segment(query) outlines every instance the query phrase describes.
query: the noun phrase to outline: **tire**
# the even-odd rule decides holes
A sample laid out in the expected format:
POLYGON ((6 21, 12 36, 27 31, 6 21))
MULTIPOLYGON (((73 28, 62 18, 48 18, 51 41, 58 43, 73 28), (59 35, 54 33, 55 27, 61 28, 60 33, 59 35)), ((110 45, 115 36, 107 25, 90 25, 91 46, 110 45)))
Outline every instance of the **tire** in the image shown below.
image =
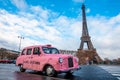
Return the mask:
POLYGON ((25 72, 27 70, 23 68, 23 65, 20 65, 19 68, 20 72, 25 72))
POLYGON ((71 71, 69 71, 65 74, 71 76, 72 76, 73 72, 71 71))
POLYGON ((73 75, 70 71, 66 73, 65 78, 68 79, 74 79, 74 76, 73 75))
POLYGON ((53 67, 51 66, 47 66, 45 69, 45 75, 52 77, 50 76, 56 76, 57 74, 53 67))

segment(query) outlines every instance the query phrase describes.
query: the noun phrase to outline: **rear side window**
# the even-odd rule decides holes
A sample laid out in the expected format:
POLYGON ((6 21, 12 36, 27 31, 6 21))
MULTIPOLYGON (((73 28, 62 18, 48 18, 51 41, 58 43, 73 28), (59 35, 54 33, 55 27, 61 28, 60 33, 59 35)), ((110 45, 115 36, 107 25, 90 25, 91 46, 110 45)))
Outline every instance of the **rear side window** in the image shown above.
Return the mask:
POLYGON ((26 53, 26 49, 23 49, 22 53, 21 54, 21 55, 25 55, 26 53))
POLYGON ((31 49, 27 49, 27 55, 31 55, 32 51, 32 47, 31 49))

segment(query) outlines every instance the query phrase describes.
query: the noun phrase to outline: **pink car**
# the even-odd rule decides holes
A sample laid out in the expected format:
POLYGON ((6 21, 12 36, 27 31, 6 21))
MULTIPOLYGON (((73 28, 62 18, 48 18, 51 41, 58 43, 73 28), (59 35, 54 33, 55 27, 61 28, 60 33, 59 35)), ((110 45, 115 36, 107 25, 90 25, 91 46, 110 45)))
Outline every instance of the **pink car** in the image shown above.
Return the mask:
POLYGON ((79 69, 78 61, 76 57, 74 57, 71 55, 60 54, 58 50, 58 49, 55 48, 50 45, 40 45, 36 46, 33 46, 25 47, 20 54, 16 61, 16 65, 20 67, 20 71, 23 72, 25 72, 26 68, 27 69, 38 71, 41 71, 48 76, 53 76, 57 74, 58 73, 64 72, 68 73, 72 73, 75 70, 79 69))

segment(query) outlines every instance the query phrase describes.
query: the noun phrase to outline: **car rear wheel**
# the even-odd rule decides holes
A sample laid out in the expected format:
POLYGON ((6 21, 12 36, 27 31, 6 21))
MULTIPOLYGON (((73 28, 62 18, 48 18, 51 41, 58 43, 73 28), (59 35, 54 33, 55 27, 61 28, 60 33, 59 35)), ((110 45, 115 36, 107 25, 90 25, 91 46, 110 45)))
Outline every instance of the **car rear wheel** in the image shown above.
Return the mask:
POLYGON ((51 66, 47 66, 45 70, 45 74, 48 76, 56 76, 57 74, 53 67, 51 66))
POLYGON ((19 66, 20 72, 25 72, 27 70, 23 68, 23 65, 21 65, 19 66))

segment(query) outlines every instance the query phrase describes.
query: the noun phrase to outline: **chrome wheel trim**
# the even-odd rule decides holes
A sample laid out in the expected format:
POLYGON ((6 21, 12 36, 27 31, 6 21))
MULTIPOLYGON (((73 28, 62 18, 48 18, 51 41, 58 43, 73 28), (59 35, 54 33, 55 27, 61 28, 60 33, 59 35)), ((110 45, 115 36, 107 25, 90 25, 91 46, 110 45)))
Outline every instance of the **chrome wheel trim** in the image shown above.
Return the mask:
POLYGON ((53 69, 50 65, 49 68, 48 66, 46 71, 47 75, 52 75, 53 73, 53 69))

